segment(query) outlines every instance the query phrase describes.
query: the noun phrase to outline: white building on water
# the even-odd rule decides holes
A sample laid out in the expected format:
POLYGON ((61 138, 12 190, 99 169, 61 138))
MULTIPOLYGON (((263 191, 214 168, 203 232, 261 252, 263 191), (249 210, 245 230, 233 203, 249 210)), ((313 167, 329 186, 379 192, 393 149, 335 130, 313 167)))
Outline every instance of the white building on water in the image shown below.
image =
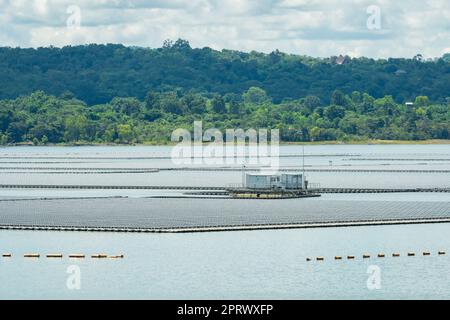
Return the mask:
POLYGON ((306 183, 302 174, 294 173, 283 173, 281 174, 272 175, 268 174, 246 174, 245 179, 245 188, 247 189, 270 190, 268 189, 281 190, 295 190, 306 189, 306 183))

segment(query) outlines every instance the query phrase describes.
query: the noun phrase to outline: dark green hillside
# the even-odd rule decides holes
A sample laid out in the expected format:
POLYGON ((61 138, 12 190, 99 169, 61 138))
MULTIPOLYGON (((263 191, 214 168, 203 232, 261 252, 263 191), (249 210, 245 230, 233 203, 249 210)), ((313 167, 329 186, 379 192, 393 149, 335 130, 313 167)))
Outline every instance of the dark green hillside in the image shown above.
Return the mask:
POLYGON ((342 65, 337 64, 334 58, 320 59, 302 56, 290 55, 275 51, 270 54, 264 54, 255 52, 247 53, 226 50, 216 51, 209 48, 192 49, 187 41, 179 40, 173 43, 167 41, 162 48, 154 49, 127 47, 120 45, 93 45, 57 48, 22 49, 18 48, 0 48, 0 99, 11 99, 40 90, 56 96, 69 92, 90 105, 109 102, 115 97, 133 97, 143 100, 149 91, 191 91, 213 94, 235 94, 240 95, 251 87, 259 87, 265 90, 270 98, 276 103, 289 99, 296 99, 312 95, 319 97, 323 103, 329 103, 332 92, 337 89, 349 95, 354 91, 365 92, 377 99, 391 94, 396 102, 401 103, 414 100, 416 96, 425 95, 433 102, 445 102, 450 95, 450 64, 448 56, 431 62, 423 62, 419 56, 414 59, 401 59, 375 60, 366 58, 352 59, 345 59, 342 65))

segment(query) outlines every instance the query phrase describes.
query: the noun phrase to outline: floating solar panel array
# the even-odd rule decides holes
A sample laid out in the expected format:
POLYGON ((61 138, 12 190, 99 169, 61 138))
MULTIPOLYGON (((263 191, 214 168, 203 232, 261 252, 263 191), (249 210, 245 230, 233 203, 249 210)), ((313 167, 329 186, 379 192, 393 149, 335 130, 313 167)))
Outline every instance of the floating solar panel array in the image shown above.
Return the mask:
POLYGON ((82 199, 5 201, 0 203, 0 226, 109 228, 113 229, 132 228, 146 230, 159 230, 183 228, 202 228, 235 227, 266 225, 325 224, 357 222, 378 222, 382 221, 428 219, 450 219, 450 202, 366 201, 342 201, 311 199, 268 200, 206 199, 150 199, 113 198, 109 199, 82 199))

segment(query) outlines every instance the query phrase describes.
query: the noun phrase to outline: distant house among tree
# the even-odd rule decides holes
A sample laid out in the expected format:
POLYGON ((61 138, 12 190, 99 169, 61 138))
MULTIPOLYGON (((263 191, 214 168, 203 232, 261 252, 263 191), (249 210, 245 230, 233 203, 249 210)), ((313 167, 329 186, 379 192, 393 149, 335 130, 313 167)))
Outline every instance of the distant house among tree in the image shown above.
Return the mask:
POLYGON ((336 64, 339 65, 343 65, 349 63, 351 60, 352 59, 348 56, 339 55, 338 57, 332 57, 332 61, 336 64))
POLYGON ((407 72, 405 71, 406 70, 400 69, 396 71, 395 74, 395 75, 399 76, 407 74, 407 72))

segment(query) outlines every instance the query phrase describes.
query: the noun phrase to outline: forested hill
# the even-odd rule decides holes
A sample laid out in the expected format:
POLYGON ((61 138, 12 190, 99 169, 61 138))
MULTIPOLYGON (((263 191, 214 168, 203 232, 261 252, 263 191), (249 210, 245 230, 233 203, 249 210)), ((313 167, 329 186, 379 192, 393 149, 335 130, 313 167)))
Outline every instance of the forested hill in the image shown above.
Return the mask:
POLYGON ((12 99, 39 90, 58 96, 68 92, 90 105, 109 102, 115 97, 133 97, 143 100, 149 91, 192 91, 204 93, 233 94, 240 95, 251 87, 261 87, 276 104, 284 100, 312 96, 318 96, 323 103, 329 103, 333 91, 337 89, 348 95, 355 91, 364 92, 378 99, 391 94, 396 102, 414 101, 416 96, 427 96, 432 102, 443 103, 450 94, 450 55, 431 61, 424 61, 419 54, 413 59, 376 60, 365 58, 351 59, 347 57, 320 59, 286 54, 276 51, 268 55, 256 52, 246 53, 226 50, 216 51, 209 48, 192 49, 187 41, 179 40, 175 42, 166 42, 162 48, 154 49, 130 47, 119 45, 93 45, 56 48, 23 49, 17 48, 0 48, 0 99, 12 99))

